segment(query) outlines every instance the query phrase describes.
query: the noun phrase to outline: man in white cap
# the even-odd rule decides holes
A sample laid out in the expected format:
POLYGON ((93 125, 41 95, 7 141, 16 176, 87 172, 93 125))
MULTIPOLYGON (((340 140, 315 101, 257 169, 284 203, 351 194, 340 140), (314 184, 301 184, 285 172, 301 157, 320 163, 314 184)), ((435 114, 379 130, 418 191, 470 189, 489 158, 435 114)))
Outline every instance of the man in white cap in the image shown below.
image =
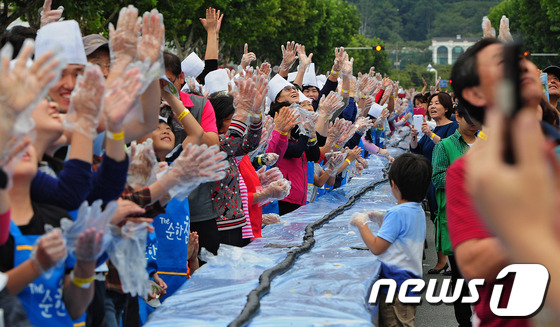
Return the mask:
POLYGON ((60 111, 66 113, 69 107, 71 94, 75 86, 77 77, 84 72, 87 61, 82 40, 82 37, 78 23, 72 20, 52 23, 45 26, 38 31, 36 40, 35 57, 38 57, 49 49, 58 48, 62 49, 62 57, 66 59, 67 66, 61 74, 60 80, 53 86, 49 90, 48 95, 59 104, 60 111))

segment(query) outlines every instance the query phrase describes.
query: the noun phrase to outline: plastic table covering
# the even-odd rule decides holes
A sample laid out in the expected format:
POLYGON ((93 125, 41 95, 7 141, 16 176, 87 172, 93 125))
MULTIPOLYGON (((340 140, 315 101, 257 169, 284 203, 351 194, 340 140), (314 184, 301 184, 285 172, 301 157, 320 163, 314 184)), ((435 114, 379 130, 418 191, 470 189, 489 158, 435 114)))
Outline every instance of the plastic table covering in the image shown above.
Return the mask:
MULTIPOLYGON (((310 251, 299 256, 290 269, 272 280, 270 291, 260 299, 260 308, 247 326, 372 326, 373 317, 377 314, 375 306, 366 304, 372 283, 378 278, 380 263, 364 244, 356 228, 348 224, 353 213, 369 210, 386 210, 395 205, 396 201, 392 195, 388 182, 383 182, 359 198, 354 205, 319 228, 314 233, 315 243, 310 251)), ((281 217, 282 224, 265 226, 262 232, 263 236, 242 249, 221 244, 218 256, 208 256, 206 265, 202 267, 172 296, 167 299, 150 317, 146 326, 226 326, 240 314, 246 304, 247 296, 258 284, 261 273, 282 261, 291 247, 301 245, 306 226, 346 203, 351 196, 370 184, 384 179, 383 170, 388 160, 375 156, 370 156, 368 169, 344 186, 289 214, 281 217)), ((404 152, 402 148, 392 147, 388 150, 394 157, 404 152)), ((370 228, 374 231, 379 227, 369 223, 370 228)))

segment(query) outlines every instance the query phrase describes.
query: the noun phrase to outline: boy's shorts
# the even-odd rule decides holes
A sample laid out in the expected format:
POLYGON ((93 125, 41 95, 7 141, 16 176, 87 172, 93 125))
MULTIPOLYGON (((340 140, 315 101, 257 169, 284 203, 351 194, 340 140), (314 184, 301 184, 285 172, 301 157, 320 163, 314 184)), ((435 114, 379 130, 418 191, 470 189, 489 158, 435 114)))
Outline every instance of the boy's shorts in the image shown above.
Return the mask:
POLYGON ((378 301, 379 305, 378 316, 378 322, 377 326, 386 327, 399 326, 410 327, 414 327, 414 323, 417 306, 417 304, 404 304, 399 301, 397 296, 394 297, 394 303, 385 303, 387 295, 381 292, 380 291, 378 301))

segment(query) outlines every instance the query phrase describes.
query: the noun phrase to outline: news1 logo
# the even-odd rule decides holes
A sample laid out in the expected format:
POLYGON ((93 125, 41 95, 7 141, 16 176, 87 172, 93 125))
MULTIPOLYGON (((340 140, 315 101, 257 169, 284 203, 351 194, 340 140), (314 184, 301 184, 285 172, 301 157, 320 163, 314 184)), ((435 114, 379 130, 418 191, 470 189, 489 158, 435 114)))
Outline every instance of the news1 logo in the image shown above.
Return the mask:
MULTIPOLYGON (((508 302, 506 307, 498 307, 503 293, 503 285, 497 284, 493 286, 490 302, 490 309, 495 315, 503 317, 527 317, 539 311, 544 302, 550 278, 548 271, 545 267, 539 264, 512 264, 502 269, 496 277, 496 283, 504 280, 508 275, 514 272, 515 276, 508 302)), ((458 278, 453 294, 448 295, 451 279, 444 279, 438 296, 436 293, 437 279, 430 279, 426 292, 426 301, 433 304, 444 303, 448 304, 456 302, 459 298, 466 281, 458 278)), ((398 298, 401 303, 410 304, 419 304, 422 299, 418 296, 407 296, 407 291, 410 287, 412 292, 423 292, 426 282, 422 279, 409 279, 402 283, 398 293, 398 298)), ((374 305, 377 301, 380 286, 388 286, 386 303, 393 303, 397 285, 394 279, 379 279, 373 284, 368 302, 374 305)), ((485 279, 471 279, 467 284, 470 295, 460 299, 461 303, 473 304, 479 300, 479 295, 477 287, 485 284, 485 279)))

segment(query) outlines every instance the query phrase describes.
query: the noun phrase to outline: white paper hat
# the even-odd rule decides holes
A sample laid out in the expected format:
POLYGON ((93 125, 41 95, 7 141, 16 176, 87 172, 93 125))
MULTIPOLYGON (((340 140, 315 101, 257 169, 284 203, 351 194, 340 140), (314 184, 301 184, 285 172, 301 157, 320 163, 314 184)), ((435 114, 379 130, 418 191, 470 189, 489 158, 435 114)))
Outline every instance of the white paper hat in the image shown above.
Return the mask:
POLYGON ((320 76, 316 76, 317 83, 317 87, 320 89, 322 89, 325 84, 327 79, 326 75, 318 75, 320 76))
POLYGON ((384 107, 374 102, 370 108, 368 115, 369 115, 375 118, 379 117, 379 116, 384 108, 384 107))
POLYGON ((297 72, 290 72, 292 73, 288 73, 288 76, 287 81, 291 82, 295 81, 296 75, 297 77, 297 72))
POLYGON ((307 101, 311 103, 312 103, 312 99, 311 99, 307 97, 300 91, 298 91, 299 95, 299 103, 303 103, 301 102, 307 101))
POLYGON ((315 68, 314 63, 310 63, 305 72, 303 79, 302 85, 303 87, 307 86, 311 86, 318 87, 317 78, 315 74, 315 68))
POLYGON ((197 77, 201 74, 205 67, 205 65, 204 61, 199 58, 196 54, 196 53, 193 52, 183 60, 181 64, 181 68, 183 73, 184 73, 185 77, 197 77))
POLYGON ((281 76, 277 74, 270 80, 268 84, 269 90, 267 95, 271 101, 271 102, 275 101, 277 95, 287 86, 291 86, 292 84, 287 81, 281 76))
POLYGON ((52 50, 57 48, 62 49, 62 57, 66 59, 66 64, 72 64, 87 65, 87 60, 83 44, 81 31, 77 22, 73 20, 64 21, 51 23, 43 27, 38 31, 35 43, 35 58, 39 57, 47 51, 52 50))
POLYGON ((227 71, 224 69, 218 69, 207 74, 205 78, 205 83, 204 85, 207 92, 211 94, 222 91, 228 91, 228 85, 230 81, 227 71))

